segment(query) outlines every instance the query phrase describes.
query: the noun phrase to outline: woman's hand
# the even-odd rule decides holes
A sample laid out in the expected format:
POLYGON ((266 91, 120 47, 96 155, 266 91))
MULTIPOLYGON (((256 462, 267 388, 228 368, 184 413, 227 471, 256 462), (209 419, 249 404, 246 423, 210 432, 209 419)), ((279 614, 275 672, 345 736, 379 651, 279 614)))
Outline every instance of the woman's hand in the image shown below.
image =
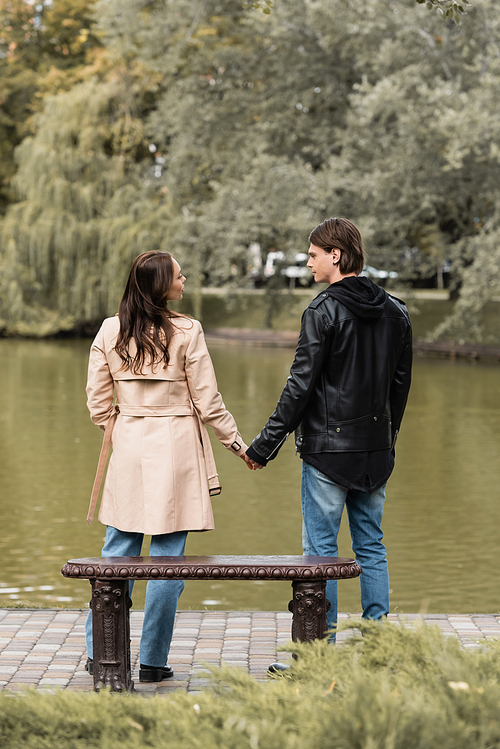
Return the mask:
POLYGON ((244 454, 240 456, 245 462, 250 470, 255 470, 262 469, 264 466, 252 460, 247 454, 244 454))
POLYGON ((254 470, 252 463, 252 462, 249 457, 245 454, 242 454, 240 457, 246 464, 249 469, 250 470, 254 470))

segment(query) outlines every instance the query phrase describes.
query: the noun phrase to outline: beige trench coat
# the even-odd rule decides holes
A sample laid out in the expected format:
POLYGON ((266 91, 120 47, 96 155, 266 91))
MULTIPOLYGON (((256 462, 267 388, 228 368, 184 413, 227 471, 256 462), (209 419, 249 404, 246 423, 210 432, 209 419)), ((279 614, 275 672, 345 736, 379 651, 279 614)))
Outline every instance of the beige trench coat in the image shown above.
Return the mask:
POLYGON ((169 347, 169 365, 144 366, 140 375, 121 369, 122 361, 113 349, 119 330, 118 316, 105 320, 91 347, 87 386, 88 406, 93 423, 104 429, 108 423, 112 428, 112 452, 103 491, 99 520, 120 530, 155 535, 184 530, 207 530, 215 528, 207 478, 213 488, 218 482, 205 424, 212 426, 220 442, 239 457, 248 449, 238 432, 234 418, 226 409, 217 387, 214 370, 200 322, 182 316, 173 319, 176 330, 169 347), (212 463, 214 469, 206 475, 212 463))

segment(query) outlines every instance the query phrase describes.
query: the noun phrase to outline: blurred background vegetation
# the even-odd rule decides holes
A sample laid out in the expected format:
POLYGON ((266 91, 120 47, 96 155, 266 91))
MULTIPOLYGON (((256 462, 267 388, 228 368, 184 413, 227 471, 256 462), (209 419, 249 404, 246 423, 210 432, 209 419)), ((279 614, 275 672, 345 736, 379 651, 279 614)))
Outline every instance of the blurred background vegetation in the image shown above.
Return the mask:
POLYGON ((89 331, 116 310, 132 259, 148 249, 168 249, 180 261, 196 300, 203 287, 249 288, 269 252, 283 252, 286 258, 307 250, 307 233, 328 215, 348 216, 361 227, 371 265, 398 273, 398 285, 447 287, 456 301, 432 335, 449 340, 489 341, 482 312, 499 293, 500 240, 500 19, 493 0, 475 0, 469 5, 451 0, 276 0, 273 8, 268 0, 0 0, 0 328, 4 334, 37 335, 89 331))
POLYGON ((457 637, 444 635, 436 625, 426 625, 417 620, 401 624, 349 620, 344 628, 356 627, 364 636, 355 633, 339 647, 332 647, 324 640, 285 646, 299 656, 288 676, 259 681, 240 668, 224 664, 221 668, 208 665, 200 674, 208 680, 208 686, 188 693, 181 688, 157 698, 144 698, 144 692, 118 696, 106 690, 88 693, 44 688, 16 693, 5 689, 0 695, 0 733, 3 749, 68 749, 142 749, 146 747, 168 747, 172 749, 318 749, 351 749, 379 747, 386 749, 496 749, 500 743, 498 708, 500 697, 499 640, 492 638, 488 642, 461 647, 457 637))

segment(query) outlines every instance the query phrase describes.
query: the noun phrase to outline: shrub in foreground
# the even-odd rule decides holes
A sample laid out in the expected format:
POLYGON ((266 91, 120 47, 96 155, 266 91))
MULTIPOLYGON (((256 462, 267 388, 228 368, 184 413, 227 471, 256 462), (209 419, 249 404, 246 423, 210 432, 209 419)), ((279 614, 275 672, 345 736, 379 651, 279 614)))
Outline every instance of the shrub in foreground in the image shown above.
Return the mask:
POLYGON ((50 694, 32 691, 21 694, 0 694, 0 745, 6 749, 76 749, 92 747, 127 749, 139 747, 182 749, 346 749, 500 749, 500 641, 492 641, 473 651, 464 651, 456 638, 445 638, 436 627, 421 625, 414 627, 356 622, 364 637, 354 636, 342 647, 330 647, 325 641, 292 645, 299 658, 288 674, 260 683, 241 670, 227 666, 212 669, 212 685, 200 694, 189 694, 181 690, 170 696, 147 699, 134 695, 57 692, 50 694))

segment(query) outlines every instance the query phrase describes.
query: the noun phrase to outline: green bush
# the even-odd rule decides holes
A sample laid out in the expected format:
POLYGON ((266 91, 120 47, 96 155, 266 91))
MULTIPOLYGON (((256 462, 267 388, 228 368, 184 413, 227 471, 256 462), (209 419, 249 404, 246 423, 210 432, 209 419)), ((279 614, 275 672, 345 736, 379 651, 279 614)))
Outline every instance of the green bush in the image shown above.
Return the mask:
POLYGON ((290 646, 300 656, 288 674, 260 683, 241 670, 227 666, 212 669, 212 687, 193 695, 181 690, 166 697, 145 698, 133 695, 58 692, 50 694, 31 691, 17 695, 0 694, 0 747, 31 749, 98 747, 111 749, 155 746, 175 749, 373 749, 493 749, 500 746, 500 641, 491 641, 472 651, 464 650, 456 638, 445 638, 436 627, 424 625, 410 626, 356 622, 364 637, 354 636, 342 647, 332 647, 324 641, 290 646))

